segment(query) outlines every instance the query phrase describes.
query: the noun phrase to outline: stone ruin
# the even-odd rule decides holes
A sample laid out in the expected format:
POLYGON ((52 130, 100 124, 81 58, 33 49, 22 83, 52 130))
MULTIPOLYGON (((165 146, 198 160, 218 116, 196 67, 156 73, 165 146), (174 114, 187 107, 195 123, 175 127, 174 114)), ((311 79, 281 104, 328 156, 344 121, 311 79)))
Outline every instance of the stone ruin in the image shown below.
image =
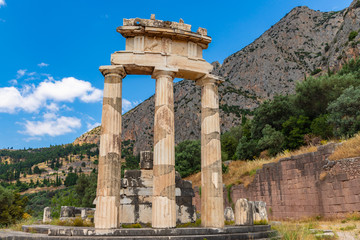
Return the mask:
MULTIPOLYGON (((142 151, 140 154, 140 170, 126 170, 122 179, 120 190, 120 211, 121 215, 120 224, 132 224, 136 223, 147 224, 151 223, 152 217, 152 205, 153 183, 153 154, 149 151, 142 151)), ((194 192, 191 181, 183 180, 178 172, 176 172, 175 180, 176 220, 177 224, 187 223, 196 221, 196 210, 194 205, 192 205, 192 199, 194 196, 194 192)), ((88 221, 93 221, 93 217, 95 214, 95 208, 85 208, 66 206, 61 206, 60 220, 67 220, 79 217, 88 221)), ((45 223, 51 221, 51 211, 50 207, 45 207, 43 221, 45 223)))
MULTIPOLYGON (((61 206, 60 215, 60 220, 64 221, 65 220, 72 220, 70 219, 80 218, 86 221, 91 222, 94 220, 95 208, 76 207, 70 206, 61 206)), ((44 208, 43 219, 43 223, 48 223, 52 221, 51 213, 51 209, 50 207, 46 207, 44 208)))
MULTIPOLYGON (((191 25, 185 24, 183 20, 176 22, 157 20, 153 14, 150 19, 131 18, 123 20, 123 26, 118 27, 117 31, 126 39, 125 50, 116 52, 111 55, 111 65, 101 66, 100 70, 104 77, 104 87, 98 171, 98 180, 96 200, 95 228, 100 231, 119 228, 123 219, 124 205, 120 204, 120 189, 123 182, 120 175, 121 169, 122 104, 122 81, 128 75, 151 75, 155 82, 154 147, 153 155, 152 216, 151 223, 153 228, 175 228, 179 211, 178 209, 176 189, 181 189, 176 186, 175 159, 174 85, 174 78, 180 78, 194 81, 201 89, 201 156, 202 190, 201 200, 202 226, 207 227, 224 228, 224 222, 222 170, 220 134, 220 123, 218 86, 223 80, 219 77, 212 74, 213 66, 203 59, 203 50, 207 49, 211 39, 205 28, 200 28, 195 32, 191 32, 191 25)), ((130 171, 126 177, 131 177, 130 171)))
MULTIPOLYGON (((126 170, 124 176, 122 179, 120 194, 120 215, 121 217, 120 222, 123 224, 129 224, 136 223, 147 224, 152 222, 152 206, 153 184, 153 154, 149 151, 142 151, 140 154, 140 170, 126 170)), ((196 221, 196 213, 195 206, 192 205, 192 198, 194 197, 194 193, 191 181, 183 180, 178 172, 176 172, 175 181, 176 218, 177 224, 192 222, 196 221)))
POLYGON ((268 218, 266 208, 266 203, 261 201, 248 201, 247 199, 241 198, 236 201, 235 208, 235 225, 253 225, 255 221, 255 223, 267 224, 268 220, 268 218))

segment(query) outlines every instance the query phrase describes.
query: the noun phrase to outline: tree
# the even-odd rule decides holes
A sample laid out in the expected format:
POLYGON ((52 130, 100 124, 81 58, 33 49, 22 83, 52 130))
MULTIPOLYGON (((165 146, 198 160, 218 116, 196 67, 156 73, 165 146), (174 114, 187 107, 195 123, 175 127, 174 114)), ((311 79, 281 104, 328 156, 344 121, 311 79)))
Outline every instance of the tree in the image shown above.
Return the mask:
POLYGON ((38 166, 35 166, 34 169, 33 173, 34 171, 34 174, 41 174, 41 171, 38 166))
POLYGON ((310 128, 312 133, 316 136, 318 136, 322 138, 323 139, 328 139, 332 137, 333 135, 333 129, 331 125, 327 123, 328 115, 320 115, 320 116, 314 119, 311 124, 310 128))
POLYGON ((293 150, 305 144, 304 139, 304 135, 310 132, 310 121, 308 117, 300 115, 299 117, 291 116, 287 121, 283 123, 283 129, 282 131, 285 137, 285 148, 293 150))
POLYGON ((201 146, 200 141, 197 141, 187 140, 178 144, 175 148, 175 167, 176 171, 178 171, 182 177, 185 177, 197 172, 199 172, 201 168, 201 146))
POLYGON ((294 105, 293 97, 288 96, 275 96, 273 100, 266 101, 257 108, 254 112, 254 117, 252 121, 251 136, 254 139, 260 139, 262 136, 262 131, 266 125, 269 125, 279 132, 282 128, 282 124, 291 116, 297 115, 298 111, 294 105))
POLYGON ((259 141, 258 143, 259 149, 264 150, 268 150, 268 151, 271 156, 275 156, 277 153, 281 152, 284 144, 285 138, 283 134, 279 131, 277 131, 269 125, 266 125, 262 132, 263 136, 259 141))
POLYGON ((75 186, 75 191, 79 199, 79 202, 80 206, 85 207, 93 207, 93 200, 94 200, 96 196, 97 180, 97 174, 92 173, 88 176, 87 176, 83 174, 80 175, 75 186))
POLYGON ((75 173, 71 173, 72 172, 68 173, 68 174, 64 182, 64 185, 67 187, 75 185, 78 178, 78 175, 75 173))
POLYGON ((297 84, 296 88, 296 92, 295 103, 296 107, 304 111, 304 115, 312 119, 317 117, 322 114, 327 114, 326 110, 330 102, 336 100, 343 92, 346 89, 350 86, 360 86, 360 78, 358 78, 352 73, 342 75, 338 74, 330 76, 323 76, 316 78, 311 77, 304 81, 297 84))
POLYGON ((235 155, 237 159, 246 160, 251 160, 255 157, 259 155, 258 145, 258 141, 253 139, 248 139, 247 137, 243 136, 240 140, 236 149, 236 151, 235 155))
POLYGON ((360 129, 360 87, 352 87, 352 86, 347 89, 344 92, 340 97, 330 104, 327 110, 329 111, 328 122, 329 123, 334 126, 334 135, 338 137, 350 137, 357 133, 360 129))
POLYGON ((223 158, 222 160, 224 161, 230 159, 234 159, 235 157, 236 148, 241 137, 241 132, 242 134, 241 128, 242 130, 241 126, 239 126, 237 127, 231 128, 228 132, 224 133, 221 137, 221 149, 223 154, 225 154, 226 158, 226 159, 223 158))
POLYGON ((22 217, 25 212, 24 210, 27 202, 27 197, 21 197, 20 194, 9 189, 5 189, 4 187, 0 186, 0 225, 6 225, 13 224, 18 220, 22 219, 22 217))

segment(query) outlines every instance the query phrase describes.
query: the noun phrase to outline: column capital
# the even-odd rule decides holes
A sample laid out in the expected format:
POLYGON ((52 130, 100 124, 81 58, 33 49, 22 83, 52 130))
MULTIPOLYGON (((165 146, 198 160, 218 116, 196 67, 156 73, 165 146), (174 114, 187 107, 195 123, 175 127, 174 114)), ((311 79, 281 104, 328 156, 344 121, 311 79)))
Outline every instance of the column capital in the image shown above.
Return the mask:
POLYGON ((203 86, 207 84, 218 84, 218 85, 224 82, 224 80, 219 76, 214 75, 210 74, 207 74, 202 77, 196 80, 196 85, 201 86, 203 86))
POLYGON ((171 76, 169 77, 174 78, 176 73, 178 72, 178 69, 172 68, 155 68, 153 72, 152 77, 153 79, 157 79, 157 78, 162 75, 171 76))
POLYGON ((124 78, 126 76, 126 72, 123 66, 121 65, 109 65, 105 66, 100 66, 99 69, 100 71, 103 75, 104 76, 111 74, 118 75, 122 78, 124 78))

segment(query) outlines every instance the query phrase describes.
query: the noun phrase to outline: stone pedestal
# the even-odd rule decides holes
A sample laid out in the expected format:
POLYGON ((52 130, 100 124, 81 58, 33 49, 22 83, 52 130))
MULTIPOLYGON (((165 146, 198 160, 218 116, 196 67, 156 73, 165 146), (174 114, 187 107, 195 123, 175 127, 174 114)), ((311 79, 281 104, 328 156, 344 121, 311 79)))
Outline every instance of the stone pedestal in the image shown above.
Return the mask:
POLYGON ((174 72, 171 71, 155 70, 153 76, 156 80, 155 107, 154 140, 154 155, 153 170, 154 174, 153 185, 152 216, 152 227, 157 228, 171 228, 176 226, 176 215, 175 192, 175 164, 174 115, 173 81, 174 76, 174 72))
POLYGON ((201 174, 202 186, 201 203, 202 225, 205 227, 215 227, 220 228, 224 227, 223 189, 222 176, 221 148, 220 137, 219 101, 217 82, 218 81, 210 76, 206 76, 196 82, 196 84, 202 87, 201 95, 201 153, 201 174))
POLYGON ((258 222, 263 221, 268 222, 267 212, 266 207, 266 203, 262 201, 257 201, 253 202, 253 219, 258 222))
POLYGON ((238 225, 253 225, 253 202, 249 201, 246 199, 239 199, 236 201, 235 208, 235 224, 238 225))
POLYGON ((50 207, 46 207, 44 208, 43 217, 43 223, 48 223, 52 221, 51 213, 51 209, 50 207))
POLYGON ((120 227, 120 218, 119 214, 121 177, 121 135, 122 93, 122 80, 126 75, 123 66, 103 66, 99 68, 105 78, 102 117, 102 125, 100 141, 100 148, 98 174, 98 181, 96 202, 95 225, 96 229, 107 229, 120 227))

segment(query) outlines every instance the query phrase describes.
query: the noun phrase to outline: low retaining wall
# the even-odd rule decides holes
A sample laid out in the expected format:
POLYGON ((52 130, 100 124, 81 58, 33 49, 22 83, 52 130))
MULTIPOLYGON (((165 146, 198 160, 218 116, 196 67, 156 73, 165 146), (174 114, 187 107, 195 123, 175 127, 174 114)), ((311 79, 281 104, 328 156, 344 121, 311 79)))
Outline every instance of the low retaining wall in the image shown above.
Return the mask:
MULTIPOLYGON (((304 154, 282 159, 278 162, 264 165, 263 168, 257 171, 254 181, 246 188, 242 184, 230 187, 230 196, 233 203, 240 198, 246 198, 251 201, 265 201, 267 205, 268 214, 271 219, 298 219, 317 216, 330 217, 342 215, 347 213, 360 211, 360 157, 335 161, 328 161, 327 158, 335 149, 335 144, 329 144, 324 146, 320 146, 317 152, 304 154)), ((198 211, 201 209, 200 202, 199 189, 195 189, 195 194, 194 203, 198 211)), ((224 205, 229 206, 233 205, 228 201, 227 189, 224 188, 224 205)))

